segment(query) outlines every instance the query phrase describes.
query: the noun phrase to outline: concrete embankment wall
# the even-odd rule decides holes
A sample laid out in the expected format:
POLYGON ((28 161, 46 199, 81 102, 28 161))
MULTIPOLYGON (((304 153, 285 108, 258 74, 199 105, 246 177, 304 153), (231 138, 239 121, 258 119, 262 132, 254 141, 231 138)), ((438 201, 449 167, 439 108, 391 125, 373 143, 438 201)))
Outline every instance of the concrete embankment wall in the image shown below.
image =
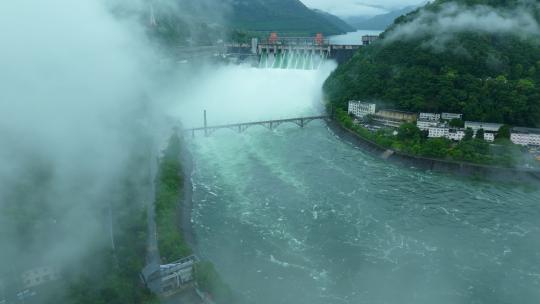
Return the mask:
POLYGON ((345 128, 335 121, 327 121, 328 127, 340 138, 357 146, 387 161, 426 170, 455 174, 463 176, 474 176, 491 179, 505 181, 520 181, 525 180, 538 182, 540 179, 540 170, 528 170, 524 169, 487 166, 462 162, 458 162, 427 158, 410 155, 395 151, 392 151, 366 139, 351 130, 345 128))

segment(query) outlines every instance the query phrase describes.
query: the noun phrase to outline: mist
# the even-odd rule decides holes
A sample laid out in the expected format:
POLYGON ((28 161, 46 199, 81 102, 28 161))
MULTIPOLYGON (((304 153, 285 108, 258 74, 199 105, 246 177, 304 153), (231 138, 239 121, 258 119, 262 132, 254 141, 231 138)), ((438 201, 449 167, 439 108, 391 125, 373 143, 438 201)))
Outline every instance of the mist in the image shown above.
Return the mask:
MULTIPOLYGON (((158 118, 161 112, 159 102, 154 102, 149 98, 152 81, 146 72, 148 63, 155 62, 159 54, 149 47, 142 27, 132 19, 118 20, 103 2, 90 0, 77 1, 59 0, 46 1, 23 0, 14 2, 4 1, 0 3, 0 37, 2 44, 0 55, 0 224, 2 248, 0 255, 0 280, 5 283, 7 291, 13 292, 9 280, 18 280, 22 272, 42 266, 56 266, 62 271, 76 271, 74 267, 84 269, 79 263, 97 248, 110 243, 109 228, 105 210, 117 200, 121 182, 129 170, 128 164, 135 153, 149 150, 147 137, 159 128, 152 120, 158 118)), ((141 201, 133 201, 133 208, 141 208, 141 201)))
MULTIPOLYGON (((336 65, 328 62, 320 71, 263 71, 250 66, 176 65, 164 67, 159 63, 168 57, 161 46, 147 37, 150 7, 146 1, 51 0, 46 3, 34 0, 0 3, 0 37, 2 44, 0 55, 0 233, 3 250, 0 254, 0 292, 9 285, 6 278, 43 265, 51 265, 77 274, 78 269, 89 271, 82 263, 88 255, 112 241, 108 231, 116 225, 108 222, 107 211, 122 194, 119 188, 127 175, 133 175, 134 159, 151 159, 157 157, 174 125, 197 126, 202 125, 202 110, 207 109, 211 124, 281 118, 321 111, 321 85, 336 65)), ((196 15, 223 25, 227 11, 225 4, 209 0, 196 2, 153 1, 156 12, 170 11, 189 25, 196 15)), ((147 195, 133 195, 133 208, 143 210, 147 195)), ((136 174, 146 174, 147 163, 137 164, 136 174)), ((190 35, 196 35, 197 26, 192 26, 190 35)))
POLYGON ((419 16, 412 21, 401 24, 390 31, 386 34, 385 41, 390 42, 398 40, 407 40, 420 39, 424 37, 430 37, 430 41, 427 45, 436 48, 443 48, 450 39, 456 34, 462 32, 466 32, 496 34, 512 34, 525 39, 532 37, 538 38, 540 34, 540 26, 534 15, 534 8, 539 9, 538 4, 531 1, 525 1, 519 6, 512 9, 498 9, 488 6, 478 5, 470 7, 456 4, 451 2, 443 5, 441 10, 433 11, 425 8, 420 11, 419 16))
POLYGON ((321 113, 323 105, 322 100, 322 85, 325 79, 336 66, 334 62, 328 62, 316 71, 269 69, 260 69, 245 65, 233 65, 204 69, 189 81, 187 86, 172 88, 164 99, 173 99, 178 101, 175 106, 171 108, 170 115, 179 119, 187 128, 203 126, 203 111, 207 110, 210 125, 288 118, 321 113))

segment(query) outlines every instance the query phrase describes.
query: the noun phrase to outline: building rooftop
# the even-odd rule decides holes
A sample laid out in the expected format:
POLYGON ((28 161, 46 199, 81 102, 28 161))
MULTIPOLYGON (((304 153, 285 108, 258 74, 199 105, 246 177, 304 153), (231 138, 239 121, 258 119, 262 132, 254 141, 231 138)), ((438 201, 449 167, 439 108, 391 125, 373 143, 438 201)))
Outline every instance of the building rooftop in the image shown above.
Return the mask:
POLYGON ((512 130, 513 133, 517 133, 534 134, 540 134, 540 129, 538 128, 517 127, 516 127, 513 127, 512 130))
POLYGON ((469 121, 465 121, 465 124, 479 125, 490 126, 502 126, 503 124, 498 123, 482 122, 469 121))
POLYGON ((382 109, 378 112, 391 112, 407 114, 413 115, 417 115, 417 113, 413 112, 404 111, 391 109, 382 109))

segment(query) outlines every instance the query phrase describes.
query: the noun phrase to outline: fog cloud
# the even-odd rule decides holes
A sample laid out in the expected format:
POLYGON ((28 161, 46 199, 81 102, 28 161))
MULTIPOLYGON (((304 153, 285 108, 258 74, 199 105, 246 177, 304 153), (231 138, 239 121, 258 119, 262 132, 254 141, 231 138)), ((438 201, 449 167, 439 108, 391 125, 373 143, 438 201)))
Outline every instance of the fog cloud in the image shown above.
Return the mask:
POLYGON ((417 5, 423 1, 417 0, 378 0, 380 1, 366 0, 362 1, 356 0, 300 0, 309 7, 320 9, 331 13, 341 17, 370 16, 388 13, 390 11, 400 9, 412 5, 417 5))
POLYGON ((435 47, 441 47, 456 34, 462 32, 488 33, 491 34, 506 34, 510 33, 518 35, 522 37, 540 36, 540 26, 538 22, 534 17, 530 9, 529 10, 524 7, 513 9, 496 9, 492 7, 480 5, 472 7, 467 7, 451 3, 442 5, 441 10, 435 12, 424 8, 413 21, 400 25, 386 35, 386 41, 406 40, 417 39, 428 36, 431 38, 430 44, 435 47))
POLYGON ((111 199, 111 190, 124 170, 126 161, 136 147, 132 126, 142 123, 143 115, 138 115, 142 106, 152 109, 153 105, 145 97, 150 86, 145 64, 155 61, 155 53, 147 47, 144 29, 129 20, 120 23, 100 0, 52 0, 45 2, 37 0, 1 1, 0 3, 0 114, 0 240, 3 249, 0 253, 0 278, 6 269, 15 273, 44 265, 72 262, 93 245, 96 240, 109 237, 98 234, 103 225, 101 212, 111 199), (22 238, 29 233, 34 236, 30 239, 22 238))

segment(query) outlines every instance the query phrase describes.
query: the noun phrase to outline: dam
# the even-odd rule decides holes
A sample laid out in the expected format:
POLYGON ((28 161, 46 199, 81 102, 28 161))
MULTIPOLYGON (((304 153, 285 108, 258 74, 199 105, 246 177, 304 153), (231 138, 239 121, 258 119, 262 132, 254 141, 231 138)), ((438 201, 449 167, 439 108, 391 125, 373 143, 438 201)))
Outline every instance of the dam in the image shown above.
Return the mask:
POLYGON ((251 60, 259 63, 259 67, 264 68, 299 69, 318 69, 324 60, 330 59, 335 61, 339 64, 343 63, 350 59, 355 53, 359 49, 372 43, 378 39, 378 36, 368 35, 364 36, 356 43, 338 44, 332 42, 321 34, 317 34, 313 37, 282 37, 275 33, 271 33, 267 39, 251 38, 251 43, 239 42, 230 42, 207 46, 179 47, 175 50, 175 57, 177 61, 201 59, 215 57, 221 57, 236 58, 241 61, 251 60))

